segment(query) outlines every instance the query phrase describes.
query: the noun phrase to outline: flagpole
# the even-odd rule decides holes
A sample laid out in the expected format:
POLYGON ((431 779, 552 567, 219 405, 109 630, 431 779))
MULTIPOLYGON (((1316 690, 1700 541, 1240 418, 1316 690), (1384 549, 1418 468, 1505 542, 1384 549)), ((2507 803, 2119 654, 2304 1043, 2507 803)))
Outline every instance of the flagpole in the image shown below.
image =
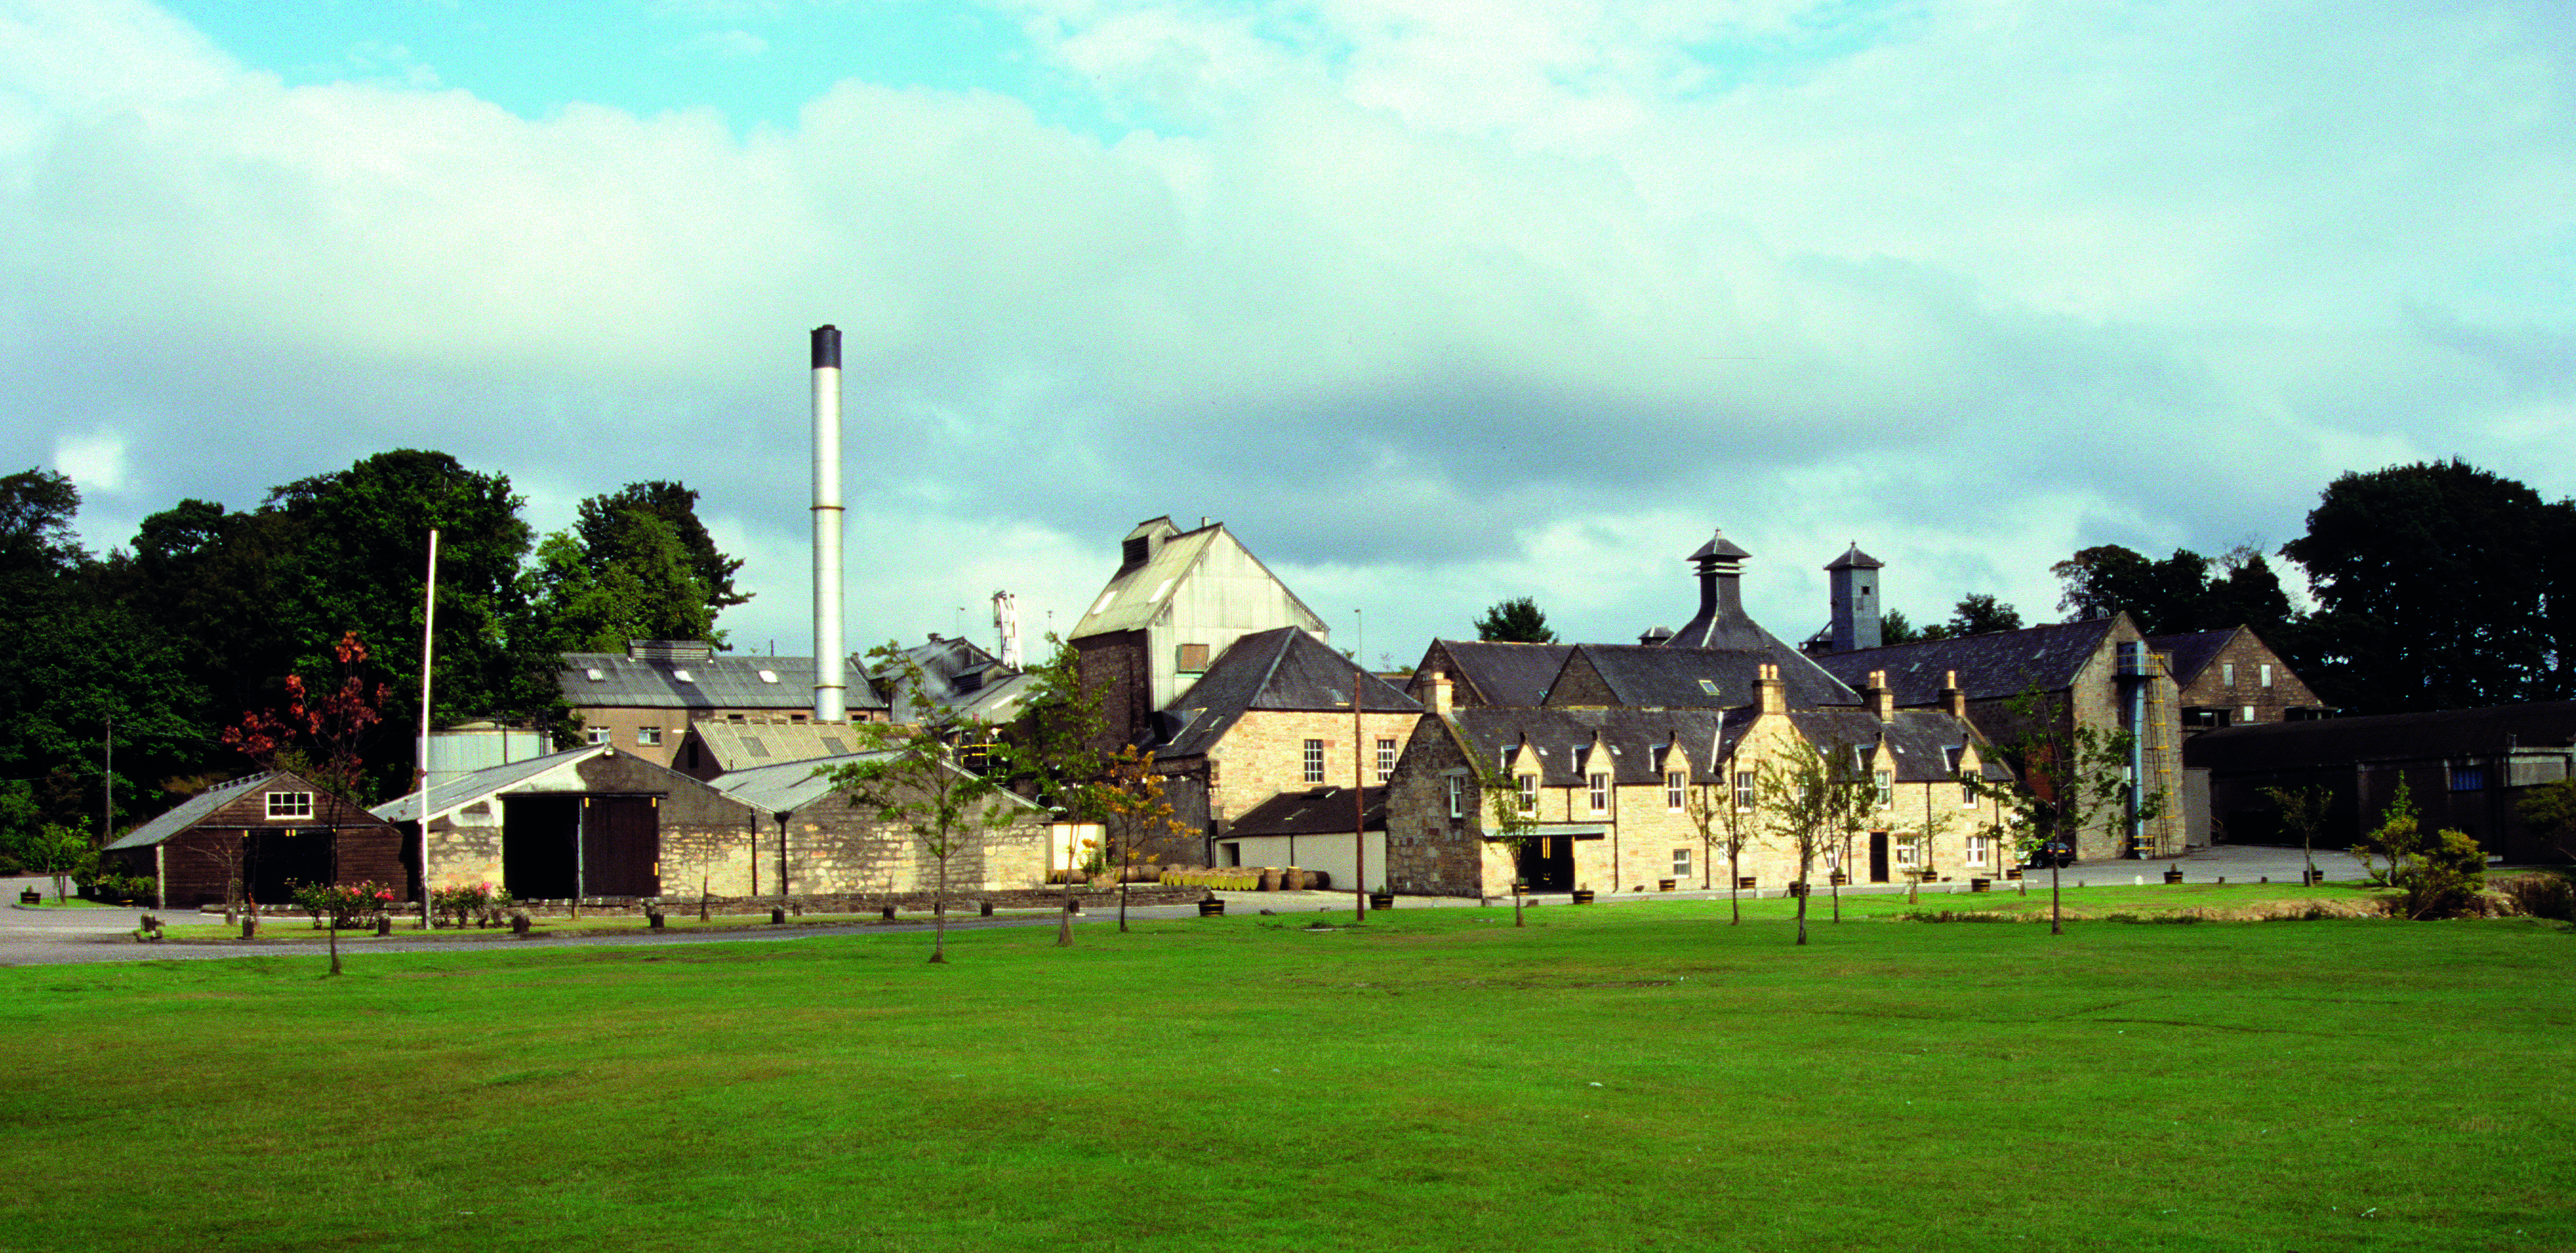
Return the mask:
POLYGON ((420 928, 427 931, 432 924, 428 829, 429 813, 429 758, 431 719, 431 690, 436 577, 439 531, 433 527, 429 532, 427 572, 424 595, 425 610, 421 655, 420 729, 417 762, 420 887, 420 928))

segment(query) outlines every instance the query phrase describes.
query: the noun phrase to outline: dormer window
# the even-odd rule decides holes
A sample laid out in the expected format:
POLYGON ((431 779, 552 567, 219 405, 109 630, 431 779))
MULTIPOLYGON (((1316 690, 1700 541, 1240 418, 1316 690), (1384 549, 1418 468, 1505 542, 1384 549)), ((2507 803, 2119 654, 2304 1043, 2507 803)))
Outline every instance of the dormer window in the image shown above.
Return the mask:
POLYGON ((1143 563, 1149 557, 1150 539, 1145 536, 1136 536, 1125 540, 1122 545, 1122 565, 1135 565, 1143 563))
POLYGON ((266 816, 270 819, 310 819, 313 815, 313 794, 308 791, 274 791, 266 794, 266 816))

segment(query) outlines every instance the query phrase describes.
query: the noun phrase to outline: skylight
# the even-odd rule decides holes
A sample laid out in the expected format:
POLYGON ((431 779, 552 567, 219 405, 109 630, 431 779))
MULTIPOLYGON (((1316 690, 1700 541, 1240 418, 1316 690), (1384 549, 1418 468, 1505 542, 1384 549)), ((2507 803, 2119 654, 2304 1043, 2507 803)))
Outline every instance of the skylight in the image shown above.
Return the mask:
POLYGON ((585 673, 588 682, 604 682, 604 672, 598 668, 586 668, 585 673))
POLYGON ((694 683, 694 679, 687 669, 674 669, 673 676, 677 681, 685 683, 694 683))
POLYGON ((756 672, 760 680, 765 683, 774 684, 779 682, 778 676, 774 670, 762 669, 756 672))

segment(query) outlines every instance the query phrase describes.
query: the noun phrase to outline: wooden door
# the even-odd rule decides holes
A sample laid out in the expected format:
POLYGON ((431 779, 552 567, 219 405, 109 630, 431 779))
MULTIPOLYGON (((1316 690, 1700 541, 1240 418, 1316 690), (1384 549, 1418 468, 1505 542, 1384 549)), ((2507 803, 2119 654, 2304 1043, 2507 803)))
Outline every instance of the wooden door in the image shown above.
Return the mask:
POLYGON ((1890 881, 1889 864, 1889 833, 1882 831, 1876 831, 1869 834, 1869 881, 1875 883, 1885 883, 1890 881))
POLYGON ((582 836, 584 892, 591 896, 658 896, 659 825, 658 816, 659 797, 643 796, 592 795, 583 797, 582 836))

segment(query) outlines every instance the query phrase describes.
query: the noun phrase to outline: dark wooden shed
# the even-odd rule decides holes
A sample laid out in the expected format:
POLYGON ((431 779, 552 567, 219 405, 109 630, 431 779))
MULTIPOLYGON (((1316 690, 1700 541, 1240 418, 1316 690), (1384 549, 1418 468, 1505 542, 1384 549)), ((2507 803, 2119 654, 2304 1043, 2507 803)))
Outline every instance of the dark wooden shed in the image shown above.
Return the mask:
POLYGON ((352 885, 370 881, 401 887, 407 879, 397 826, 291 772, 274 770, 213 787, 108 844, 104 863, 121 873, 150 876, 159 884, 158 904, 165 908, 188 908, 226 901, 230 884, 237 879, 249 900, 267 903, 286 901, 298 886, 324 882, 352 885))

